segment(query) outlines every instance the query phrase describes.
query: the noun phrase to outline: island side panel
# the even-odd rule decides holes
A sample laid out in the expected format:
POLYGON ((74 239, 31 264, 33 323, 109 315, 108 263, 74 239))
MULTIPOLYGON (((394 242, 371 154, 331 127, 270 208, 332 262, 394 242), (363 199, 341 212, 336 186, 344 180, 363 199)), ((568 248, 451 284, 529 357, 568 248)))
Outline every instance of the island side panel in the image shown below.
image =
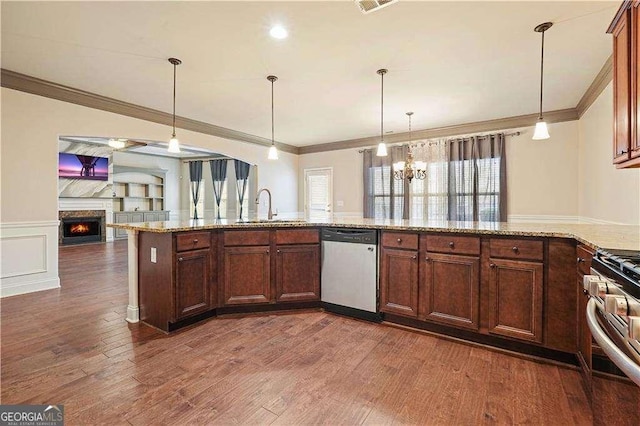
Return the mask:
POLYGON ((139 247, 138 254, 139 271, 138 282, 140 305, 140 320, 164 331, 168 331, 168 323, 173 320, 174 309, 171 302, 174 298, 172 294, 173 266, 173 256, 172 233, 140 232, 138 243, 139 247), (152 259, 152 249, 155 249, 155 259, 152 259))
POLYGON ((549 348, 573 353, 577 353, 577 294, 575 290, 576 274, 576 242, 571 239, 550 238, 548 245, 546 295, 545 306, 545 346, 549 348))

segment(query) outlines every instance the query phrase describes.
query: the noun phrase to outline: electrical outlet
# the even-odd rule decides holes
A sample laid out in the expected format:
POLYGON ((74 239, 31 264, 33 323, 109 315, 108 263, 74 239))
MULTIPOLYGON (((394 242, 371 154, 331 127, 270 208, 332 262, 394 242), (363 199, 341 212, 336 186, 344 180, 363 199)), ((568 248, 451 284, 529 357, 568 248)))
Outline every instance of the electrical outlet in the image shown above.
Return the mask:
POLYGON ((155 247, 151 247, 151 263, 157 263, 157 251, 155 247))
POLYGON ((337 200, 337 207, 344 207, 344 201, 342 200, 337 200))

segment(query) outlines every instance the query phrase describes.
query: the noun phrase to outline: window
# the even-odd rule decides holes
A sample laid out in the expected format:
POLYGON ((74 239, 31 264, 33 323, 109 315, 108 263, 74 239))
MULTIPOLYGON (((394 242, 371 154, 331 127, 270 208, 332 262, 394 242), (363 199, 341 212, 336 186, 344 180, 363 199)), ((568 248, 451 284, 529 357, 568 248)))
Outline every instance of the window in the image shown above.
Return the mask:
POLYGON ((304 169, 305 181, 305 204, 304 206, 305 214, 311 216, 319 214, 322 215, 332 211, 332 168, 323 168, 321 169, 304 169))
POLYGON ((205 195, 204 184, 204 180, 201 180, 199 184, 199 193, 197 207, 194 208, 193 195, 190 189, 189 192, 190 216, 192 219, 195 215, 195 208, 197 208, 198 218, 204 218, 204 203, 205 195))
MULTIPOLYGON (((426 160, 427 166, 427 177, 423 180, 414 179, 410 184, 405 180, 397 180, 392 177, 391 159, 374 158, 371 150, 365 150, 363 163, 365 196, 363 212, 365 217, 382 218, 405 218, 428 221, 506 221, 506 161, 504 147, 504 134, 485 136, 425 143, 419 158, 426 160), (405 205, 409 214, 402 214, 405 205)), ((392 147, 396 155, 407 155, 392 147)))

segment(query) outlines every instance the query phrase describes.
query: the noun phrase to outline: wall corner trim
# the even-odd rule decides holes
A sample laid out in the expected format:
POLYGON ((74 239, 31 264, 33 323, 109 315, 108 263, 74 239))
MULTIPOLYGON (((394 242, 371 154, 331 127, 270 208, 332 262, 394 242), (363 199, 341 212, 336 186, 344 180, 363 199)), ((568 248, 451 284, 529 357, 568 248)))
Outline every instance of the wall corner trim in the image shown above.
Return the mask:
POLYGON ((578 103, 576 109, 579 117, 581 118, 588 109, 591 106, 604 90, 609 83, 613 78, 613 58, 611 54, 606 61, 600 71, 595 78, 578 103))

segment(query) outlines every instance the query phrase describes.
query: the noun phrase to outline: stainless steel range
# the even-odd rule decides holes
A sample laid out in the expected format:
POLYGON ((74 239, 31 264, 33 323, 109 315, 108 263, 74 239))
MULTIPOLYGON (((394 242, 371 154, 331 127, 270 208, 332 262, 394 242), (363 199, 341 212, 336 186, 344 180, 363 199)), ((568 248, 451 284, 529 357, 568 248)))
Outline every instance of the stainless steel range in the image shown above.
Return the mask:
POLYGON ((587 308, 587 323, 594 339, 609 359, 624 375, 622 379, 595 373, 592 378, 592 403, 594 424, 618 424, 640 425, 640 251, 610 250, 598 250, 592 262, 591 275, 584 275, 584 288, 590 297, 587 308))

